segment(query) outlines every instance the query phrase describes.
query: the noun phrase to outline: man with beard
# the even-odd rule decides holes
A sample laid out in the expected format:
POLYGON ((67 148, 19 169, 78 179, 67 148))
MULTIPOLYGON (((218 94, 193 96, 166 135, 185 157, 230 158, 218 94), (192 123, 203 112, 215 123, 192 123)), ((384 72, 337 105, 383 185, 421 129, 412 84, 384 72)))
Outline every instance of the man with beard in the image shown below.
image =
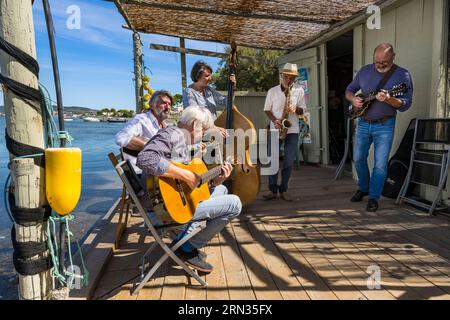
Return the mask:
POLYGON ((117 133, 115 138, 116 144, 123 148, 125 158, 129 159, 137 171, 138 174, 140 170, 135 167, 137 154, 143 149, 146 144, 158 131, 158 130, 167 126, 164 121, 168 118, 173 101, 173 96, 167 91, 161 90, 155 92, 150 99, 150 109, 145 113, 137 114, 122 130, 117 133))
POLYGON ((403 112, 409 109, 412 103, 413 91, 412 77, 407 70, 394 64, 395 54, 393 46, 387 43, 382 43, 374 49, 373 64, 366 65, 360 70, 347 88, 346 97, 355 109, 363 108, 363 100, 355 95, 359 90, 366 94, 377 91, 376 99, 362 117, 359 118, 354 141, 354 160, 358 178, 358 191, 351 197, 351 202, 360 202, 365 196, 369 196, 367 207, 367 212, 375 212, 378 208, 378 201, 381 195, 386 178, 388 162, 393 140, 397 111, 403 112), (403 95, 394 97, 390 96, 387 90, 403 83, 407 86, 407 91, 403 95), (370 146, 374 143, 374 164, 372 176, 370 176, 367 162, 370 146))

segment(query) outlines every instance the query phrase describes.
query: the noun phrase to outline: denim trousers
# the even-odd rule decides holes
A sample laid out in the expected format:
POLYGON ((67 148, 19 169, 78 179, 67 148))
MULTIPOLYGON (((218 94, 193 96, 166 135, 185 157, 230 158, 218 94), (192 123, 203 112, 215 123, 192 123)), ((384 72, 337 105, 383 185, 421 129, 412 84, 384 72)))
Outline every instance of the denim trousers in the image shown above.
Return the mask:
POLYGON ((377 123, 371 124, 362 118, 359 118, 357 126, 354 147, 354 162, 358 177, 358 187, 361 192, 368 192, 370 199, 379 200, 382 192, 387 175, 387 170, 389 157, 393 141, 395 126, 395 118, 392 118, 382 123, 377 123), (374 146, 374 165, 371 177, 370 176, 367 159, 372 142, 374 146))
MULTIPOLYGON (((196 248, 202 248, 230 222, 234 218, 240 214, 242 209, 242 204, 239 197, 235 195, 228 195, 228 189, 223 185, 218 185, 213 191, 209 199, 201 202, 194 213, 193 220, 207 219, 206 227, 188 241, 189 243, 196 248)), ((193 229, 197 227, 198 222, 193 222, 188 227, 185 234, 189 234, 193 229)))
MULTIPOLYGON (((288 185, 292 170, 296 155, 298 144, 299 134, 287 134, 284 143, 284 156, 281 171, 281 185, 278 185, 278 181, 279 169, 276 174, 269 176, 269 190, 275 193, 282 193, 288 191, 288 185)), ((268 145, 270 149, 270 140, 268 145)))

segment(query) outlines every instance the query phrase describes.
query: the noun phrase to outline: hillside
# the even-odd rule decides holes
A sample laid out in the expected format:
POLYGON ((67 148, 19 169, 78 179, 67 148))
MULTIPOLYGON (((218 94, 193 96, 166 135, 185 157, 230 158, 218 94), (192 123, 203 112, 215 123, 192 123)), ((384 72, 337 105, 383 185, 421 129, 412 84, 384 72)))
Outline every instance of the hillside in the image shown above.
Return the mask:
MULTIPOLYGON (((75 113, 84 113, 92 111, 97 111, 97 110, 85 107, 73 106, 66 106, 68 107, 64 107, 64 111, 75 113)), ((4 106, 0 106, 0 113, 5 113, 4 108, 4 106)), ((56 105, 55 107, 54 105, 53 107, 56 112, 57 108, 56 105)))

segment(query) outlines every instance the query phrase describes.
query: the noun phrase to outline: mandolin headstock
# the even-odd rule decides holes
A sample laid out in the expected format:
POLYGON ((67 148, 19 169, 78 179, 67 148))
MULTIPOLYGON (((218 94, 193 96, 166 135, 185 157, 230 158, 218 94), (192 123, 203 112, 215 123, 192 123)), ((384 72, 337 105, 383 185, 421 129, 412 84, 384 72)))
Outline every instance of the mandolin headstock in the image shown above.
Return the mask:
POLYGON ((402 95, 407 92, 408 88, 406 84, 405 83, 401 83, 401 84, 394 86, 390 91, 389 89, 389 94, 394 97, 396 97, 402 95))

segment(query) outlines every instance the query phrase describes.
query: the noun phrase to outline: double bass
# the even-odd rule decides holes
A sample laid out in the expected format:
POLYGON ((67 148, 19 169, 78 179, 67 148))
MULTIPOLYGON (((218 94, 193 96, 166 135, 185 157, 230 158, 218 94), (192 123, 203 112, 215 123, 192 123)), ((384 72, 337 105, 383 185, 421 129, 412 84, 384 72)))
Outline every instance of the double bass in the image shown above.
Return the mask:
MULTIPOLYGON (((233 41, 231 45, 231 50, 229 58, 229 67, 227 89, 228 89, 227 102, 227 109, 215 120, 215 126, 227 129, 241 129, 245 132, 251 131, 252 133, 244 143, 244 150, 238 150, 237 137, 234 137, 234 149, 231 156, 234 160, 234 169, 231 178, 228 182, 228 186, 231 193, 240 197, 241 201, 244 206, 252 203, 256 198, 260 190, 260 171, 259 167, 251 162, 249 149, 251 145, 256 144, 257 140, 256 130, 252 122, 242 114, 234 104, 234 84, 229 78, 235 71, 237 60, 237 54, 236 45, 233 41)), ((232 143, 231 138, 225 138, 223 154, 229 151, 226 145, 232 143)))

